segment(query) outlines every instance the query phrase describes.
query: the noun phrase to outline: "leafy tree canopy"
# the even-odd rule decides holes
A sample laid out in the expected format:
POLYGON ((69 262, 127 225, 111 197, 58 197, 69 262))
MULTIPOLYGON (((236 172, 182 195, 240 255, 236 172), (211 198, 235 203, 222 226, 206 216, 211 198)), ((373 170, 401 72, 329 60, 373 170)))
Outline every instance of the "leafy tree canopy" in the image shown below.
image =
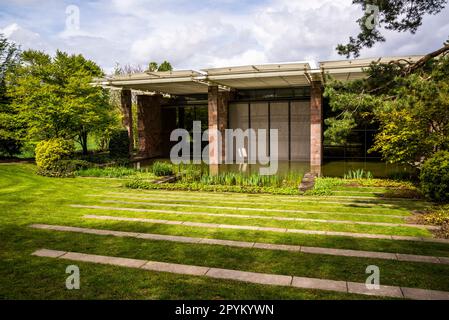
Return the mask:
POLYGON ((18 124, 15 120, 15 113, 11 105, 11 101, 7 94, 7 84, 6 77, 13 67, 19 63, 20 54, 20 50, 14 43, 9 41, 0 34, 0 154, 5 154, 12 156, 20 152, 21 144, 20 140, 17 134, 18 132, 18 124))
POLYGON ((157 72, 172 71, 173 69, 172 65, 168 61, 164 61, 159 65, 155 62, 150 62, 149 64, 148 71, 153 72, 157 72))
POLYGON ((386 161, 417 166, 434 153, 440 150, 449 150, 449 42, 444 47, 424 57, 416 63, 405 61, 393 61, 387 64, 373 63, 367 71, 369 76, 365 79, 346 83, 338 82, 330 82, 325 89, 325 94, 329 99, 331 108, 337 116, 326 119, 325 122, 328 127, 324 135, 332 144, 340 144, 344 142, 351 130, 361 123, 376 123, 380 126, 380 130, 376 137, 373 150, 380 151, 386 161))
POLYGON ((114 123, 115 118, 109 103, 108 92, 103 88, 91 85, 93 78, 103 76, 102 70, 93 62, 86 59, 81 55, 70 55, 58 50, 53 58, 44 52, 29 50, 22 53, 22 63, 16 67, 10 78, 9 94, 13 99, 13 105, 25 129, 26 138, 39 141, 54 138, 75 139, 81 144, 84 153, 87 153, 87 142, 88 134, 95 132, 101 132, 114 123))
POLYGON ((364 14, 357 22, 360 27, 360 33, 355 37, 350 37, 349 42, 345 45, 342 44, 338 45, 337 50, 341 55, 358 57, 363 47, 370 48, 378 42, 384 42, 385 38, 381 33, 380 28, 401 32, 407 32, 415 33, 422 24, 423 19, 426 14, 435 15, 441 12, 447 4, 447 0, 353 0, 353 4, 362 7, 364 14))

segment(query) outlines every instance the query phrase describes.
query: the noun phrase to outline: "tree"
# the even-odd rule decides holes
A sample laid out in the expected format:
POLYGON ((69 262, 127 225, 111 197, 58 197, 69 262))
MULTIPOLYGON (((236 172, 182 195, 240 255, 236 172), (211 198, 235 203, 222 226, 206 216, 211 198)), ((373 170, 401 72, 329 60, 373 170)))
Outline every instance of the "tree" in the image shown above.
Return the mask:
POLYGON ((20 129, 15 118, 16 114, 11 105, 11 100, 7 93, 7 86, 8 86, 6 78, 7 74, 18 64, 20 56, 20 52, 16 45, 0 35, 0 154, 6 154, 10 156, 19 153, 22 144, 20 138, 20 129))
POLYGON ((167 61, 162 62, 159 66, 157 62, 150 62, 149 64, 148 71, 151 72, 159 72, 172 71, 173 69, 172 65, 167 61))
POLYGON ((359 57, 361 49, 365 47, 370 48, 377 43, 386 41, 379 28, 383 27, 387 30, 391 30, 399 32, 410 32, 414 34, 422 24, 423 18, 426 14, 436 15, 442 11, 447 3, 447 0, 357 0, 353 0, 353 4, 362 7, 364 14, 361 18, 357 20, 361 31, 355 38, 351 36, 348 44, 344 45, 341 44, 337 46, 337 50, 340 55, 359 57))
POLYGON ((380 130, 376 137, 374 146, 372 150, 381 152, 384 159, 392 163, 408 164, 414 166, 418 166, 426 159, 436 152, 442 150, 449 150, 449 45, 447 42, 444 47, 427 55, 415 63, 404 61, 393 61, 387 64, 373 63, 368 71, 368 78, 347 83, 333 82, 326 86, 325 94, 330 100, 331 109, 339 115, 325 120, 329 127, 325 133, 326 138, 336 143, 340 142, 345 139, 356 124, 364 121, 378 124, 380 130))
POLYGON ((88 153, 87 144, 89 134, 103 131, 115 121, 109 99, 108 92, 103 88, 92 85, 93 78, 103 76, 101 69, 93 62, 86 59, 81 55, 69 55, 58 50, 54 58, 42 52, 31 50, 22 53, 22 62, 16 69, 10 80, 11 86, 9 91, 20 120, 26 129, 27 138, 39 141, 54 138, 72 139, 80 143, 84 154, 88 153))

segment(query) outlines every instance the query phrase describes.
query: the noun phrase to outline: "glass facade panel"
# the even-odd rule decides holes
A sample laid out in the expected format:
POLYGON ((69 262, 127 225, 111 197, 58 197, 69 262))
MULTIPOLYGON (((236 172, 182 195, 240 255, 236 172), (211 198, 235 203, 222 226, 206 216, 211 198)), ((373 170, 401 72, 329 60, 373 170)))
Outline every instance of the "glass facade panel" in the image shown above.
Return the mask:
POLYGON ((255 158, 257 157, 257 152, 261 152, 261 154, 269 155, 268 144, 268 133, 269 125, 268 127, 269 122, 268 117, 268 103, 262 102, 264 103, 251 103, 250 108, 250 120, 251 128, 255 130, 256 136, 256 146, 250 146, 248 152, 254 152, 255 158), (266 149, 258 151, 257 146, 259 146, 259 139, 263 139, 265 143, 266 149), (259 129, 266 129, 266 135, 259 135, 258 132, 259 129))
POLYGON ((291 161, 310 161, 310 137, 311 133, 310 128, 310 102, 305 102, 295 101, 291 103, 291 161))
POLYGON ((289 160, 289 102, 274 102, 276 103, 271 103, 270 107, 271 125, 271 129, 278 129, 278 152, 279 160, 289 160))
MULTIPOLYGON (((229 125, 228 123, 230 129, 241 129, 244 131, 248 129, 249 121, 249 107, 248 103, 230 103, 229 106, 229 125)), ((235 161, 238 150, 236 150, 235 141, 233 144, 233 148, 232 152, 233 158, 229 160, 235 161)), ((244 147, 248 151, 248 142, 245 138, 244 147)))

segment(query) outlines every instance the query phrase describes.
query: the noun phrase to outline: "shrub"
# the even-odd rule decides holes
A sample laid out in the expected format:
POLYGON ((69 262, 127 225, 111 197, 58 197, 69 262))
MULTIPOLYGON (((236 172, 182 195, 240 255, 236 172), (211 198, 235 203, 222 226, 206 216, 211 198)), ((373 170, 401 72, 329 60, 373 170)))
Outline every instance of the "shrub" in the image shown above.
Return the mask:
POLYGON ((164 162, 155 162, 152 167, 153 174, 159 177, 168 176, 170 176, 174 174, 174 170, 172 165, 168 163, 164 162))
POLYGON ((54 177, 74 177, 76 171, 81 170, 85 170, 92 166, 89 162, 81 160, 60 160, 55 162, 51 170, 39 169, 38 173, 45 176, 54 177))
POLYGON ((332 195, 333 195, 333 189, 336 187, 341 186, 345 184, 345 181, 341 179, 337 178, 331 178, 319 177, 321 178, 316 178, 314 188, 305 192, 305 195, 327 196, 332 195))
POLYGON ((447 202, 449 199, 449 152, 445 151, 441 151, 436 153, 433 157, 429 158, 423 165, 421 171, 420 177, 421 185, 422 192, 429 198, 436 201, 447 202))
POLYGON ((58 162, 62 160, 67 160, 74 152, 74 146, 73 141, 66 140, 57 138, 58 139, 52 139, 45 141, 41 141, 36 147, 36 163, 40 171, 44 172, 56 170, 58 166, 58 162))
POLYGON ((129 158, 129 150, 130 144, 127 130, 117 130, 112 133, 111 136, 109 144, 109 149, 110 157, 115 159, 120 158, 129 158))

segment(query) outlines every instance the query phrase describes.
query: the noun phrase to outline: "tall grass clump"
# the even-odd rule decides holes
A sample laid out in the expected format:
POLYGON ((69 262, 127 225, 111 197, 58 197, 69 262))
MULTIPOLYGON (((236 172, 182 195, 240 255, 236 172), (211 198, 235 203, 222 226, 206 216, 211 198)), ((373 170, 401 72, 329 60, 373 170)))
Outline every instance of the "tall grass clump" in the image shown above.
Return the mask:
POLYGON ((155 162, 152 166, 152 171, 155 176, 161 177, 170 176, 174 174, 175 172, 173 167, 172 164, 164 162, 155 162))
POLYGON ((358 169, 356 170, 351 170, 347 172, 344 176, 344 179, 349 180, 356 180, 369 179, 373 179, 373 175, 370 171, 366 171, 363 169, 358 169))

